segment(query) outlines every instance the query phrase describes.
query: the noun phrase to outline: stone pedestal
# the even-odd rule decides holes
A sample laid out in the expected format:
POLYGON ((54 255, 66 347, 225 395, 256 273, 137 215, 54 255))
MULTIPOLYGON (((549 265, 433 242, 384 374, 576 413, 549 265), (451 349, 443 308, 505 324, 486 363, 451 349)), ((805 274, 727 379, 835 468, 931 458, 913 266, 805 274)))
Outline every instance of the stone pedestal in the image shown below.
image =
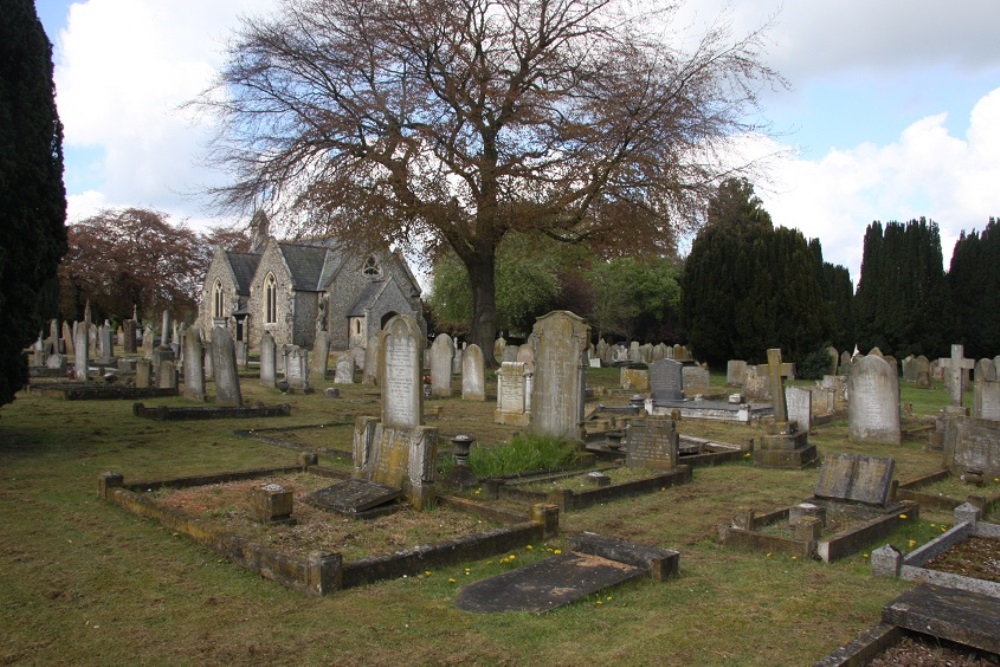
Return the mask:
POLYGON ((755 448, 753 455, 753 465, 760 467, 801 469, 814 463, 818 457, 816 446, 808 444, 808 433, 799 430, 796 421, 777 422, 769 428, 770 433, 761 437, 755 448))

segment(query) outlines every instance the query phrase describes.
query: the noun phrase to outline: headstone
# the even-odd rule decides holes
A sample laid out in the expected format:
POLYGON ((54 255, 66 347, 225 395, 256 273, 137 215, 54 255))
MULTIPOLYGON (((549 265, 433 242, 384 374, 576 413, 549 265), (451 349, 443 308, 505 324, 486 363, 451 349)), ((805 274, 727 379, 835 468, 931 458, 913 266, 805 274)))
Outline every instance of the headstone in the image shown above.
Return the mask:
POLYGON ((619 364, 628 363, 628 348, 621 344, 616 344, 611 347, 611 364, 619 364))
POLYGON ((767 349, 768 365, 768 382, 772 399, 775 423, 780 423, 789 421, 784 385, 784 379, 789 376, 787 370, 783 365, 781 358, 781 350, 777 348, 767 349))
POLYGON ((882 357, 868 355, 854 359, 848 383, 849 406, 848 412, 849 438, 853 441, 901 444, 900 423, 899 384, 897 376, 882 357))
POLYGON ((811 390, 799 387, 786 387, 785 392, 788 420, 797 422, 799 430, 807 432, 811 431, 811 427, 813 404, 813 393, 811 390))
POLYGON ((765 372, 761 374, 760 369, 757 365, 748 365, 745 373, 743 387, 743 392, 749 400, 754 401, 766 402, 771 400, 771 396, 769 388, 769 379, 764 365, 765 372))
POLYGON ((610 361, 610 347, 603 337, 599 339, 596 348, 596 355, 602 362, 606 363, 610 361))
POLYGON ((452 393, 451 383, 452 377, 452 359, 454 352, 454 346, 451 338, 446 332, 435 337, 430 349, 430 362, 431 392, 434 397, 450 397, 452 393))
POLYGON ((462 400, 470 400, 481 401, 485 400, 485 382, 484 359, 481 349, 476 344, 471 344, 464 351, 462 362, 462 400))
POLYGON ((305 393, 310 391, 309 372, 308 351, 296 345, 290 345, 285 347, 284 360, 285 371, 284 378, 292 391, 299 391, 305 393))
POLYGON ((899 377, 899 365, 898 361, 895 356, 889 355, 884 355, 885 361, 889 364, 891 369, 899 377))
POLYGON ((974 384, 974 400, 972 416, 976 418, 993 421, 1000 421, 1000 382, 993 382, 982 380, 977 380, 974 384))
POLYGON ((498 361, 503 359, 503 353, 506 346, 506 340, 501 336, 495 340, 493 351, 494 355, 494 359, 498 361))
POLYGON ((930 363, 926 356, 920 355, 915 359, 916 367, 916 383, 918 388, 925 389, 930 389, 932 385, 931 380, 931 374, 930 363))
POLYGON ((876 346, 869 351, 868 356, 876 356, 884 359, 884 356, 880 348, 876 346))
POLYGON ((75 354, 75 342, 73 338, 73 332, 68 322, 62 322, 62 332, 63 348, 66 354, 72 356, 75 354))
POLYGON ((536 365, 532 396, 531 429, 537 433, 579 440, 582 433, 585 382, 586 352, 590 328, 582 318, 568 311, 554 311, 537 319, 530 338, 535 354, 536 365))
POLYGON ((277 349, 276 344, 270 332, 266 330, 262 335, 260 345, 260 381, 261 385, 271 388, 275 388, 277 380, 277 349))
POLYGON ((640 351, 640 345, 638 341, 633 340, 629 345, 628 352, 628 361, 632 363, 639 363, 642 361, 640 351))
POLYGON ((824 457, 814 494, 818 498, 857 502, 875 506, 886 506, 890 499, 890 493, 894 467, 894 459, 890 458, 846 453, 828 453, 824 457))
POLYGON ((453 376, 462 374, 462 364, 464 355, 464 351, 463 347, 459 345, 457 339, 453 340, 455 348, 452 360, 452 374, 453 376))
POLYGON ((135 370, 135 384, 136 388, 150 388, 152 385, 152 363, 149 359, 141 358, 136 361, 135 370))
POLYGON ((111 360, 114 356, 114 349, 112 339, 112 332, 110 324, 106 322, 100 329, 100 355, 103 360, 111 360))
POLYGON ((152 326, 147 324, 143 331, 142 346, 142 356, 148 359, 152 359, 154 348, 154 343, 155 335, 152 326))
POLYGON ((727 363, 727 386, 738 387, 742 387, 744 383, 747 369, 747 362, 744 360, 729 360, 727 363))
POLYGON ((849 351, 846 350, 841 353, 840 358, 840 362, 839 366, 841 374, 845 375, 849 374, 853 357, 849 351))
POLYGON ((318 384, 325 381, 328 365, 330 346, 329 333, 325 330, 316 331, 313 349, 313 356, 312 375, 314 384, 318 384))
POLYGON ((506 362, 511 361, 517 361, 520 346, 509 344, 504 346, 502 354, 502 360, 506 362))
POLYGON ((217 326, 213 329, 211 347, 215 379, 216 397, 216 405, 223 407, 243 407, 243 403, 237 366, 234 342, 227 329, 221 326, 217 326))
POLYGON ((124 337, 123 346, 125 354, 135 354, 137 351, 137 339, 136 324, 135 320, 129 319, 123 321, 123 335, 124 337))
POLYGON ((961 417, 945 420, 944 448, 944 464, 956 476, 971 472, 977 473, 988 479, 1000 476, 1000 423, 989 420, 961 417))
POLYGON ((976 362, 974 373, 974 381, 980 381, 995 382, 997 378, 996 370, 992 359, 984 358, 976 362))
POLYGON ((664 359, 652 364, 649 368, 649 376, 651 395, 654 402, 679 402, 684 400, 684 389, 683 364, 673 359, 664 359))
MULTIPOLYGON (((391 319, 381 333, 381 352, 380 357, 382 388, 382 423, 390 427, 409 428, 420 426, 423 418, 422 366, 423 338, 419 327, 414 319, 407 316, 397 315, 391 319)), ((450 376, 450 358, 448 368, 450 376)))
POLYGON ((656 344, 653 348, 652 360, 650 363, 657 361, 661 359, 667 358, 667 346, 662 342, 656 344))
POLYGON ((74 349, 75 353, 74 362, 75 378, 82 380, 86 380, 89 367, 89 341, 88 330, 85 324, 81 324, 76 330, 74 349))
POLYGON ((836 375, 839 361, 839 355, 835 347, 829 346, 826 349, 829 360, 826 374, 832 375, 836 375))
POLYGON ((161 336, 161 340, 160 344, 167 347, 170 343, 170 326, 171 320, 169 312, 170 311, 164 310, 162 314, 161 336))
POLYGON ((917 383, 918 369, 917 358, 913 355, 910 355, 902 360, 902 378, 904 382, 913 383, 917 383))
POLYGON ((60 341, 60 328, 58 320, 52 319, 50 322, 50 347, 47 352, 51 355, 59 354, 61 350, 60 341))
POLYGON ((531 386, 534 378, 523 362, 503 362, 497 373, 497 405, 493 421, 500 424, 524 426, 530 424, 531 404, 531 386))
POLYGON ((50 354, 46 360, 46 368, 59 370, 61 373, 65 373, 66 369, 66 356, 59 354, 50 354))
POLYGON ((684 390, 693 393, 703 393, 708 392, 710 385, 710 376, 708 368, 697 365, 693 365, 685 364, 682 370, 684 390))
POLYGON ((203 366, 206 379, 214 379, 214 365, 211 342, 210 340, 208 344, 203 344, 204 355, 203 356, 204 361, 203 366))
POLYGON ((365 361, 362 377, 362 384, 379 386, 380 382, 379 374, 382 366, 380 357, 381 351, 379 339, 377 336, 370 339, 364 355, 365 361))
POLYGON ((620 367, 620 386, 624 389, 644 392, 649 390, 649 373, 648 368, 629 365, 620 367))
POLYGON ((184 396, 194 401, 204 401, 206 397, 205 386, 205 375, 203 361, 203 346, 199 329, 191 326, 184 334, 184 359, 183 363, 184 373, 184 396))
POLYGON ((648 365, 648 364, 652 363, 653 357, 653 347, 651 343, 646 343, 641 345, 639 350, 640 354, 640 361, 648 365))
POLYGON ((350 352, 340 355, 337 359, 334 382, 336 384, 354 384, 354 357, 350 352))
POLYGON ((173 389, 177 389, 178 385, 178 373, 176 363, 171 360, 164 360, 157 366, 157 378, 156 385, 158 388, 173 389))
POLYGON ((535 354, 533 348, 529 343, 521 344, 517 349, 517 355, 514 361, 525 363, 527 369, 531 372, 533 372, 535 367, 535 354))
POLYGON ((938 359, 939 366, 945 369, 945 380, 953 406, 962 406, 965 384, 964 383, 966 372, 974 367, 974 360, 964 358, 964 345, 954 344, 951 347, 951 357, 938 359))
POLYGON ((661 469, 673 469, 677 464, 679 441, 679 435, 674 421, 669 419, 645 419, 629 421, 626 431, 626 467, 647 467, 661 469))
POLYGON ((246 342, 242 340, 238 340, 234 342, 234 346, 236 357, 237 368, 248 368, 248 346, 246 342))

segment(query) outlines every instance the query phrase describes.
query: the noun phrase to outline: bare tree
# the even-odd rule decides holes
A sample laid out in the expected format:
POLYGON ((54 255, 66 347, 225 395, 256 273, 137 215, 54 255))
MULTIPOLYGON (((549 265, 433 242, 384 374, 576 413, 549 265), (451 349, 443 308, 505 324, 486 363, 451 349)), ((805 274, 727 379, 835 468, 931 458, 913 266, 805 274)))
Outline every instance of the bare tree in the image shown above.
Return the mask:
POLYGON ((288 0, 275 17, 245 19, 217 85, 200 99, 224 121, 212 154, 235 173, 234 185, 216 192, 222 204, 246 208, 264 206, 301 221, 302 229, 328 232, 355 243, 392 243, 429 252, 450 245, 468 270, 474 296, 471 338, 489 355, 495 333, 495 257, 500 240, 510 231, 538 233, 569 242, 589 241, 634 251, 672 248, 678 232, 695 224, 720 178, 735 173, 720 160, 720 151, 732 138, 752 129, 744 114, 756 107, 762 85, 784 85, 782 77, 762 63, 762 33, 732 41, 726 23, 717 24, 686 52, 670 44, 662 31, 673 9, 653 16, 632 11, 636 2, 615 0, 288 0))

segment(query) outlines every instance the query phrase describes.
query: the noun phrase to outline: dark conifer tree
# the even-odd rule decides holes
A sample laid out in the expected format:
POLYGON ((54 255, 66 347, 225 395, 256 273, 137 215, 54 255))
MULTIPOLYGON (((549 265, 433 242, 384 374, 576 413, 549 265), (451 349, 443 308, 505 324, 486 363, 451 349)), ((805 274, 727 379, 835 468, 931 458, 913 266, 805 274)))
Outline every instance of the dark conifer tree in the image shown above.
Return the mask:
POLYGON ((981 233, 975 230, 967 234, 963 231, 954 248, 948 278, 955 319, 953 341, 964 343, 966 355, 973 357, 992 357, 1000 353, 1000 220, 991 217, 981 233))
POLYGON ((66 205, 63 182, 62 129, 55 106, 51 46, 39 20, 32 0, 5 0, 0 15, 0 333, 0 405, 11 402, 15 392, 25 384, 28 370, 21 350, 39 334, 45 316, 54 313, 57 265, 66 247, 65 215, 66 205))

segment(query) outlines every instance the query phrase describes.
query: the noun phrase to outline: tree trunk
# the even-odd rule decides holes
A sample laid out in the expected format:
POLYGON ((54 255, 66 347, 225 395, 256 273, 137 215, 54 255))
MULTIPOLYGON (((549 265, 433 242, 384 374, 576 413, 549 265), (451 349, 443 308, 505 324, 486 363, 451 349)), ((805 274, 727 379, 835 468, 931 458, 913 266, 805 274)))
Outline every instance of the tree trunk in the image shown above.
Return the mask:
POLYGON ((480 250, 467 260, 464 260, 469 276, 473 298, 473 311, 470 332, 471 341, 480 347, 487 367, 496 367, 499 361, 494 358, 493 349, 497 329, 495 280, 495 250, 480 250))

